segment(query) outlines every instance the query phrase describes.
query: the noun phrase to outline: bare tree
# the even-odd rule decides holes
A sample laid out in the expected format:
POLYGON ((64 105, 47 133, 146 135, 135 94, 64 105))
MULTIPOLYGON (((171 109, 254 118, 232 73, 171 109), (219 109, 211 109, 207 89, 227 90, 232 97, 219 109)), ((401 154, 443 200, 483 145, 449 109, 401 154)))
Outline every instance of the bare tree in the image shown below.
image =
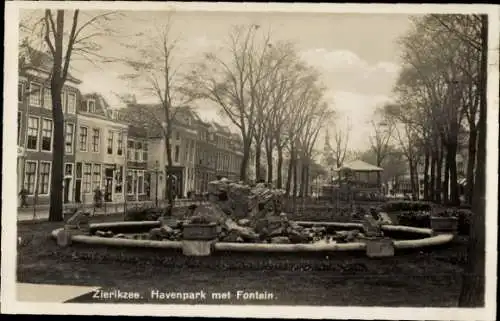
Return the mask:
MULTIPOLYGON (((428 141, 425 146, 430 146, 432 162, 437 176, 435 184, 438 189, 442 189, 444 200, 459 204, 458 192, 456 156, 458 147, 458 138, 464 117, 466 118, 471 129, 471 140, 468 151, 473 155, 469 160, 468 169, 474 167, 475 142, 478 98, 477 100, 479 51, 475 48, 475 44, 471 45, 464 41, 478 34, 478 26, 474 26, 475 16, 453 15, 430 15, 419 19, 415 19, 413 23, 413 29, 401 42, 403 49, 403 58, 407 65, 406 76, 400 84, 406 86, 406 92, 410 87, 414 94, 420 91, 422 106, 428 110, 422 124, 432 129, 431 133, 425 136, 428 141), (441 168, 444 161, 444 183, 441 183, 441 168)), ((472 173, 468 173, 468 182, 473 185, 472 173)))
MULTIPOLYGON (((372 127, 372 133, 369 137, 370 145, 371 150, 373 151, 376 157, 376 165, 380 167, 390 151, 390 144, 393 133, 394 127, 392 123, 386 121, 382 118, 381 120, 371 120, 370 123, 372 127)), ((380 175, 377 176, 378 184, 379 186, 381 183, 381 179, 380 175)), ((380 114, 380 110, 377 110, 375 114, 376 119, 380 114)))
POLYGON ((460 55, 461 59, 457 61, 457 67, 461 72, 460 83, 457 84, 457 91, 455 95, 461 97, 461 106, 465 115, 466 123, 469 135, 468 140, 468 149, 466 181, 466 198, 469 204, 472 200, 474 185, 474 172, 477 148, 478 123, 480 96, 478 92, 480 84, 481 42, 481 17, 478 15, 431 15, 431 18, 438 23, 438 26, 450 33, 463 45, 460 48, 460 55))
POLYGON ((418 175, 418 165, 420 157, 420 150, 418 144, 419 137, 417 133, 413 127, 409 124, 405 123, 406 124, 402 124, 401 129, 397 126, 395 126, 395 131, 400 148, 406 158, 408 165, 410 177, 410 182, 412 194, 413 199, 418 199, 419 192, 418 175))
POLYGON ((327 104, 321 101, 323 95, 320 89, 316 94, 319 96, 313 96, 310 102, 310 107, 308 116, 302 131, 298 137, 299 147, 301 154, 301 165, 302 163, 301 174, 300 195, 304 197, 308 196, 310 177, 310 170, 314 155, 313 153, 319 132, 332 117, 333 112, 329 108, 327 104))
POLYGON ((295 89, 292 96, 289 101, 291 118, 286 126, 286 137, 288 152, 290 156, 290 160, 288 166, 286 187, 287 195, 291 192, 294 197, 297 196, 298 180, 298 167, 299 157, 304 145, 300 140, 308 139, 300 136, 304 134, 307 123, 313 121, 315 115, 314 110, 318 105, 322 97, 321 90, 318 86, 318 82, 319 76, 317 71, 301 63, 299 63, 294 66, 299 73, 299 78, 296 82, 295 89))
MULTIPOLYGON (((338 168, 342 166, 346 158, 348 151, 348 147, 351 129, 352 129, 351 124, 349 118, 345 118, 346 125, 347 126, 343 127, 338 124, 335 127, 333 138, 333 159, 335 163, 335 167, 338 168)), ((340 179, 340 172, 338 172, 339 177, 340 179)))
POLYGON ((81 57, 95 63, 105 58, 98 53, 101 48, 95 39, 104 36, 109 36, 113 31, 105 27, 106 22, 116 15, 116 12, 105 12, 101 14, 88 17, 81 22, 80 17, 80 10, 74 10, 71 15, 68 11, 46 9, 43 14, 34 11, 32 18, 23 19, 20 25, 21 30, 32 33, 31 37, 24 38, 24 47, 31 51, 33 43, 37 43, 42 47, 48 48, 48 54, 52 59, 52 67, 49 73, 51 97, 52 101, 53 135, 50 202, 49 221, 62 221, 63 197, 62 199, 63 181, 64 149, 64 115, 61 102, 61 93, 67 78, 73 57, 81 57), (65 21, 69 14, 71 18, 69 24, 65 21))
POLYGON ((277 188, 282 188, 284 156, 285 149, 291 142, 294 130, 298 128, 298 124, 294 122, 298 116, 297 112, 299 107, 294 103, 294 99, 297 98, 297 94, 307 81, 307 69, 295 54, 289 55, 288 62, 280 72, 277 79, 278 83, 276 89, 272 93, 272 104, 271 111, 272 115, 268 127, 267 140, 266 144, 268 164, 272 164, 272 150, 275 145, 277 154, 277 188))
MULTIPOLYGON (((474 193, 472 199, 472 206, 474 214, 472 219, 468 249, 468 256, 467 265, 463 277, 462 289, 460 295, 459 302, 459 306, 464 307, 476 307, 484 305, 485 287, 485 280, 484 276, 485 272, 485 223, 486 206, 485 202, 486 182, 486 127, 487 108, 486 104, 487 98, 488 36, 488 19, 487 15, 477 16, 476 22, 479 26, 480 32, 479 42, 480 58, 480 67, 478 88, 479 100, 478 142, 477 157, 477 163, 475 175, 474 193)), ((471 41, 467 42, 472 45, 471 41)))
MULTIPOLYGON (((267 86, 266 81, 269 71, 269 53, 272 47, 270 35, 265 35, 260 41, 257 36, 260 26, 256 25, 246 27, 238 26, 233 28, 229 36, 229 43, 227 49, 229 56, 226 60, 213 53, 205 54, 206 61, 199 63, 187 78, 190 83, 189 89, 194 97, 201 99, 207 99, 217 104, 233 124, 240 130, 243 143, 243 158, 240 169, 240 179, 246 181, 252 142, 258 129, 258 123, 262 118, 262 105, 266 103, 268 98, 260 93, 267 86)), ((256 147, 256 153, 260 153, 260 149, 256 147)), ((261 155, 256 155, 257 159, 261 155)))
MULTIPOLYGON (((175 62, 175 56, 179 39, 173 39, 171 35, 171 20, 165 23, 157 25, 154 30, 148 34, 141 33, 135 45, 127 47, 134 49, 136 58, 125 58, 124 62, 133 71, 122 76, 122 78, 134 81, 137 86, 158 99, 159 104, 155 106, 139 106, 134 109, 135 117, 144 116, 144 121, 149 122, 159 128, 164 140, 167 163, 167 175, 169 175, 173 165, 171 136, 178 111, 190 109, 187 105, 194 98, 185 94, 184 87, 184 76, 180 74, 181 64, 175 62)), ((174 203, 172 180, 166 179, 167 198, 169 203, 166 213, 171 213, 174 203)))
POLYGON ((472 198, 474 215, 471 227, 468 256, 468 265, 464 275, 464 285, 459 301, 460 306, 478 306, 484 304, 484 197, 485 187, 484 165, 486 101, 487 41, 488 36, 487 17, 478 15, 450 15, 429 15, 413 20, 412 29, 402 40, 403 58, 405 64, 396 88, 401 104, 410 107, 405 111, 408 117, 402 123, 413 124, 412 128, 422 128, 419 135, 430 154, 429 164, 431 171, 430 191, 436 190, 434 201, 441 201, 439 190, 443 190, 444 201, 448 201, 448 185, 450 185, 450 201, 458 205, 457 173, 456 158, 459 134, 464 127, 469 130, 468 149, 469 153, 467 171, 468 198, 472 198), (461 122, 465 118, 466 126, 461 122), (441 177, 444 173, 444 184, 441 177))
POLYGON ((274 151, 276 148, 278 153, 277 186, 281 189, 282 180, 283 148, 286 143, 286 138, 283 134, 283 129, 287 120, 291 117, 288 113, 290 107, 287 103, 292 95, 294 83, 298 76, 293 66, 298 60, 297 54, 293 44, 286 42, 277 42, 273 47, 271 51, 271 58, 275 60, 278 66, 272 69, 268 77, 268 81, 270 85, 267 92, 263 94, 269 98, 266 110, 264 112, 267 114, 262 123, 262 133, 266 156, 267 164, 267 181, 272 184, 273 180, 274 151))

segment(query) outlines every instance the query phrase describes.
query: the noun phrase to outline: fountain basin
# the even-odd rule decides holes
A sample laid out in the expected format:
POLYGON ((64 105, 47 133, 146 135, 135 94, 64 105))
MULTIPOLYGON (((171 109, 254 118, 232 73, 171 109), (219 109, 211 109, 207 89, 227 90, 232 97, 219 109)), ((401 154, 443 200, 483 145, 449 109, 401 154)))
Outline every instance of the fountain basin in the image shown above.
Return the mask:
MULTIPOLYGON (((321 241, 314 243, 289 244, 243 243, 216 242, 213 247, 213 251, 230 252, 309 252, 353 252, 366 251, 366 242, 330 243, 321 241)), ((401 250, 427 248, 447 244, 453 240, 454 234, 444 234, 434 235, 433 229, 419 228, 405 226, 383 225, 382 230, 387 236, 398 235, 414 236, 409 239, 392 238, 395 251, 401 250)), ((117 247, 152 248, 181 250, 183 246, 183 241, 162 241, 105 237, 79 234, 71 236, 71 243, 117 247)), ((158 221, 142 221, 140 222, 118 222, 96 223, 90 224, 90 233, 100 230, 110 230, 116 233, 145 232, 162 224, 158 221)), ((311 222, 304 221, 295 223, 304 226, 323 226, 328 229, 362 229, 362 223, 324 222, 311 222)), ((65 228, 59 228, 51 232, 53 238, 57 238, 58 233, 65 228)))

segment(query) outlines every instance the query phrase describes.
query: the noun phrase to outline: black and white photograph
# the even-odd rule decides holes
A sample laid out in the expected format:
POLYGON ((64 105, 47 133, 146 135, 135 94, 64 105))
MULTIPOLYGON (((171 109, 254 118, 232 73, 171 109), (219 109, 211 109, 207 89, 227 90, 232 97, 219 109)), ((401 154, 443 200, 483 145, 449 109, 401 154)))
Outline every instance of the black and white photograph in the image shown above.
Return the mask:
POLYGON ((303 318, 426 320, 494 320, 496 312, 499 60, 499 5, 425 5, 268 3, 7 1, 5 13, 2 214, 2 313, 303 318))

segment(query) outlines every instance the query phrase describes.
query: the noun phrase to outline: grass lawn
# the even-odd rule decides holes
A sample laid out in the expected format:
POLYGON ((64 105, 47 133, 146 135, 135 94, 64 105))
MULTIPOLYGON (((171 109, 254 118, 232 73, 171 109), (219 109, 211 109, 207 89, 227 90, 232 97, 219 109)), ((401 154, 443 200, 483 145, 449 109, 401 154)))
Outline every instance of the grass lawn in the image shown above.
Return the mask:
MULTIPOLYGON (((461 285, 461 274, 464 262, 466 239, 459 238, 449 246, 424 252, 400 253, 394 257, 383 259, 368 259, 363 253, 351 254, 312 255, 221 253, 210 257, 194 258, 162 250, 107 248, 90 248, 79 245, 61 249, 49 236, 50 232, 63 224, 46 222, 35 223, 19 222, 18 234, 23 240, 22 245, 18 246, 18 282, 98 286, 147 293, 152 289, 163 291, 178 291, 233 292, 233 297, 226 302, 208 300, 204 303, 216 303, 306 305, 318 305, 448 307, 456 306, 461 285), (274 301, 241 301, 234 298, 236 290, 253 291, 266 291, 274 294, 274 301)), ((101 217, 93 217, 94 222, 122 220, 120 216, 101 217)), ((185 303, 202 303, 194 301, 185 303)))

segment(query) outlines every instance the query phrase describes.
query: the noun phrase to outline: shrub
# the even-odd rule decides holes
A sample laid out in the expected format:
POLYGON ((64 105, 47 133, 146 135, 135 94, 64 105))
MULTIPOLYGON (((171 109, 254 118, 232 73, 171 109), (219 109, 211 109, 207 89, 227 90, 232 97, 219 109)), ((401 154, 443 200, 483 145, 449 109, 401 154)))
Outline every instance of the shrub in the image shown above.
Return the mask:
MULTIPOLYGON (((466 209, 449 208, 445 208, 435 213, 432 215, 439 217, 456 217, 458 220, 458 233, 461 235, 469 235, 469 232, 472 215, 473 215, 471 211, 466 209)), ((430 212, 424 211, 406 211, 398 214, 399 225, 404 225, 425 228, 430 228, 430 224, 431 216, 430 212)))
POLYGON ((470 231, 470 226, 473 213, 470 209, 458 208, 448 208, 438 212, 433 215, 443 217, 453 217, 457 218, 458 222, 458 233, 462 235, 469 235, 470 231))
POLYGON ((198 216, 194 216, 190 219, 190 223, 193 224, 209 224, 214 221, 209 217, 202 215, 196 215, 198 216))
POLYGON ((166 211, 166 209, 164 208, 140 208, 136 209, 128 210, 125 216, 125 221, 153 221, 158 220, 162 213, 166 211))
POLYGON ((382 207, 385 212, 389 212, 412 211, 426 211, 430 212, 432 208, 432 204, 428 202, 418 201, 390 201, 385 204, 382 207))
POLYGON ((409 226, 423 228, 430 228, 430 212, 422 211, 406 211, 398 214, 398 216, 399 224, 409 226))

